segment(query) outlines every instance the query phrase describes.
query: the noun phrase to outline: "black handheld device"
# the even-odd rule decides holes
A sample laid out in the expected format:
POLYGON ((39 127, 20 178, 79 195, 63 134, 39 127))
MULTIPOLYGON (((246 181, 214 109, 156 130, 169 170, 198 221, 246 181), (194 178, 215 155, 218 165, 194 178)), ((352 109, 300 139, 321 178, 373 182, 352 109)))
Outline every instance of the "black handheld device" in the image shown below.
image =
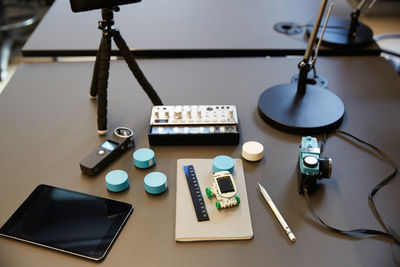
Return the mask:
POLYGON ((112 135, 103 143, 96 149, 83 159, 80 163, 80 167, 83 173, 87 174, 92 176, 97 174, 105 168, 109 163, 115 159, 125 151, 133 147, 134 146, 133 133, 131 129, 124 127, 119 127, 114 130, 112 135))

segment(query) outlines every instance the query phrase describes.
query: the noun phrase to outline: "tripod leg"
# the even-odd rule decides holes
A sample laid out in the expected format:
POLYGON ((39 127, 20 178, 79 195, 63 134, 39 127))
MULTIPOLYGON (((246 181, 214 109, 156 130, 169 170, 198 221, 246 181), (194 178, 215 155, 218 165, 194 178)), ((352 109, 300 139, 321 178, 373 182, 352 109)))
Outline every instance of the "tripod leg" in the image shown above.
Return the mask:
POLYGON ((103 34, 101 47, 100 52, 100 56, 98 68, 98 116, 97 120, 98 124, 98 134, 102 135, 106 134, 107 130, 107 92, 109 72, 110 65, 111 43, 111 35, 107 35, 103 34))
POLYGON ((100 52, 102 49, 103 40, 101 39, 99 48, 96 55, 96 58, 94 66, 91 84, 89 95, 89 96, 91 99, 95 99, 97 95, 98 91, 98 76, 99 68, 100 56, 100 52))
POLYGON ((152 102, 154 106, 155 105, 162 105, 162 101, 152 86, 144 75, 124 40, 117 29, 112 29, 112 35, 116 44, 129 67, 131 71, 152 102))

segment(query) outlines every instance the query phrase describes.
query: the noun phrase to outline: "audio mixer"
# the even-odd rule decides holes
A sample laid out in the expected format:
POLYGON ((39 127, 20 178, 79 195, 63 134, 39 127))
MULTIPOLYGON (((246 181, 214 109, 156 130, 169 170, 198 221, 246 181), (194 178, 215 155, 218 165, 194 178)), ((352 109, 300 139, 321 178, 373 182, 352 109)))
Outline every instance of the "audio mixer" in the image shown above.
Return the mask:
POLYGON ((148 135, 150 145, 234 145, 239 143, 240 132, 239 131, 237 110, 235 105, 174 105, 172 106, 154 106, 152 110, 148 135))

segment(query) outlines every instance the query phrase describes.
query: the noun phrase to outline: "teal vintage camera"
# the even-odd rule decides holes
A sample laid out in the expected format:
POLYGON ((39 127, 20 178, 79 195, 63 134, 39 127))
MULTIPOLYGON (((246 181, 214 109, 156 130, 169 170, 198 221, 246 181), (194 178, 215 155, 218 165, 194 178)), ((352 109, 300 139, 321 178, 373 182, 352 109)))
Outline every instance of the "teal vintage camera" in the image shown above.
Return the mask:
POLYGON ((302 137, 299 149, 298 168, 298 176, 297 181, 298 191, 300 194, 304 194, 304 188, 311 194, 315 192, 317 181, 318 180, 330 178, 332 169, 332 159, 327 157, 320 157, 320 149, 318 145, 317 139, 310 136, 302 137))

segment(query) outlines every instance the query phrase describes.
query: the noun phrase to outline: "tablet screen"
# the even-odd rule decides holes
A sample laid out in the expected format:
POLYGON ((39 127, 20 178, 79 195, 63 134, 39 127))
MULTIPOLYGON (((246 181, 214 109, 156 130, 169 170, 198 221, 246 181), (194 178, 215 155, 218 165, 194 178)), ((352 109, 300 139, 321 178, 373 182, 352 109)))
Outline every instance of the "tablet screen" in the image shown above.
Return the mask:
POLYGON ((102 260, 133 209, 131 204, 121 202, 45 185, 39 185, 30 195, 4 225, 0 228, 0 235, 13 238, 95 260, 102 260))

